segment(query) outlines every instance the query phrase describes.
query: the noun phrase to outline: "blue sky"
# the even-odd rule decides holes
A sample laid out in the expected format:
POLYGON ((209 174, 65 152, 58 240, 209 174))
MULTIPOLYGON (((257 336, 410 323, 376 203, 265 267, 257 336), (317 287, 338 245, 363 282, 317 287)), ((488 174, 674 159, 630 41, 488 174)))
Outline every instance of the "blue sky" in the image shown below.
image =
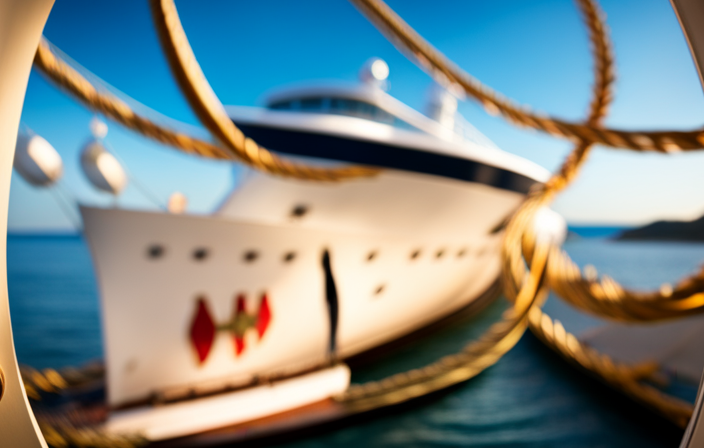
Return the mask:
MULTIPOLYGON (((181 18, 197 57, 212 86, 224 104, 255 105, 267 89, 284 84, 314 79, 355 80, 360 66, 371 56, 384 58, 391 68, 389 93, 420 110, 430 78, 408 61, 345 0, 259 0, 255 2, 213 0, 206 2, 177 1, 181 18)), ((577 120, 585 115, 592 78, 587 36, 574 3, 563 0, 444 0, 431 3, 419 0, 389 0, 389 4, 425 37, 473 76, 515 100, 560 117, 577 120)), ((690 129, 704 124, 704 96, 683 35, 667 0, 603 0, 617 56, 616 99, 607 122, 611 126, 634 129, 690 129)), ((103 1, 57 0, 44 31, 47 38, 86 68, 138 102, 191 126, 198 124, 172 78, 157 41, 147 3, 141 0, 103 1)), ((660 218, 693 218, 704 214, 704 154, 645 155, 597 147, 580 179, 554 205, 572 223, 637 224, 660 218)), ((109 123, 108 145, 120 156, 132 177, 164 202, 172 191, 183 191, 189 198, 191 212, 209 213, 234 183, 233 165, 183 155, 109 123)), ((88 123, 93 115, 33 71, 28 87, 22 122, 52 143, 65 160, 65 175, 60 188, 87 204, 110 205, 111 197, 94 191, 83 178, 78 163, 79 151, 89 136, 88 123)), ((515 129, 468 101, 459 106, 465 117, 502 148, 554 170, 569 149, 570 144, 533 132, 515 129)), ((9 224, 13 231, 69 229, 71 225, 57 205, 51 191, 36 189, 13 175, 9 224)), ((132 183, 119 200, 121 205, 132 208, 156 208, 132 183)))

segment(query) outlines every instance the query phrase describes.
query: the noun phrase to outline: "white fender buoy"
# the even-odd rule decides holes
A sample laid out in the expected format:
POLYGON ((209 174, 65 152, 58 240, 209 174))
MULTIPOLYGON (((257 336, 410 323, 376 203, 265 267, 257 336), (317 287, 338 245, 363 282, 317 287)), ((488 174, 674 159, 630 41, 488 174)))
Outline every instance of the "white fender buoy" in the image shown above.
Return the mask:
POLYGON ((36 186, 49 186, 58 180, 63 175, 63 163, 60 155, 47 140, 36 134, 21 133, 18 135, 13 165, 16 171, 29 183, 36 186))
POLYGON ((97 188, 117 196, 123 190, 127 183, 127 177, 125 171, 115 157, 105 149, 103 145, 97 140, 90 140, 84 147, 80 156, 82 170, 90 182, 97 188))

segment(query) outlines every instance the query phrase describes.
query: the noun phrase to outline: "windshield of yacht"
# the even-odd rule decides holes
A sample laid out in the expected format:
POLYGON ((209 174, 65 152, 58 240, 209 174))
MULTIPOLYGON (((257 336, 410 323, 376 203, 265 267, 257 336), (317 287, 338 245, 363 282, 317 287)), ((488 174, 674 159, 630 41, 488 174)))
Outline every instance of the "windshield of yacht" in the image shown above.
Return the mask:
POLYGON ((305 112, 335 114, 356 117, 390 125, 402 129, 416 131, 421 131, 405 121, 374 105, 363 101, 353 99, 341 98, 315 97, 310 97, 306 98, 293 99, 274 102, 268 106, 271 110, 285 110, 305 112))

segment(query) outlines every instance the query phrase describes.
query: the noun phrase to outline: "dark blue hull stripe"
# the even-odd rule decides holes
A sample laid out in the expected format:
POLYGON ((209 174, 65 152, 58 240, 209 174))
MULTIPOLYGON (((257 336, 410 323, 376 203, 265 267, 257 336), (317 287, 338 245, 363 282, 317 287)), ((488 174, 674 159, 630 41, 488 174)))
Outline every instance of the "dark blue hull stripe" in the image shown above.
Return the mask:
POLYGON ((519 193, 526 194, 532 186, 538 182, 533 179, 506 169, 499 168, 476 161, 448 155, 429 152, 374 142, 356 140, 328 135, 248 124, 236 124, 248 136, 261 145, 278 153, 318 158, 440 176, 454 179, 482 184, 519 193))

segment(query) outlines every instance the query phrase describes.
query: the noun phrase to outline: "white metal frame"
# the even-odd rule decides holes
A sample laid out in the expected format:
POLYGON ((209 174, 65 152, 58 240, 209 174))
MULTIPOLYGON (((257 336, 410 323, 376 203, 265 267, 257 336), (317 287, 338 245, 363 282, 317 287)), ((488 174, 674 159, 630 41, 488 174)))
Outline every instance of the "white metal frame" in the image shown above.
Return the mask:
MULTIPOLYGON (((0 0, 0 129, 0 235, 6 235, 10 182, 14 153, 24 98, 32 63, 43 28, 54 1, 50 0, 0 0)), ((42 436, 28 402, 20 376, 13 345, 9 308, 6 269, 6 237, 0 238, 0 368, 4 377, 4 393, 0 401, 0 442, 1 446, 31 448, 47 446, 42 436)))

